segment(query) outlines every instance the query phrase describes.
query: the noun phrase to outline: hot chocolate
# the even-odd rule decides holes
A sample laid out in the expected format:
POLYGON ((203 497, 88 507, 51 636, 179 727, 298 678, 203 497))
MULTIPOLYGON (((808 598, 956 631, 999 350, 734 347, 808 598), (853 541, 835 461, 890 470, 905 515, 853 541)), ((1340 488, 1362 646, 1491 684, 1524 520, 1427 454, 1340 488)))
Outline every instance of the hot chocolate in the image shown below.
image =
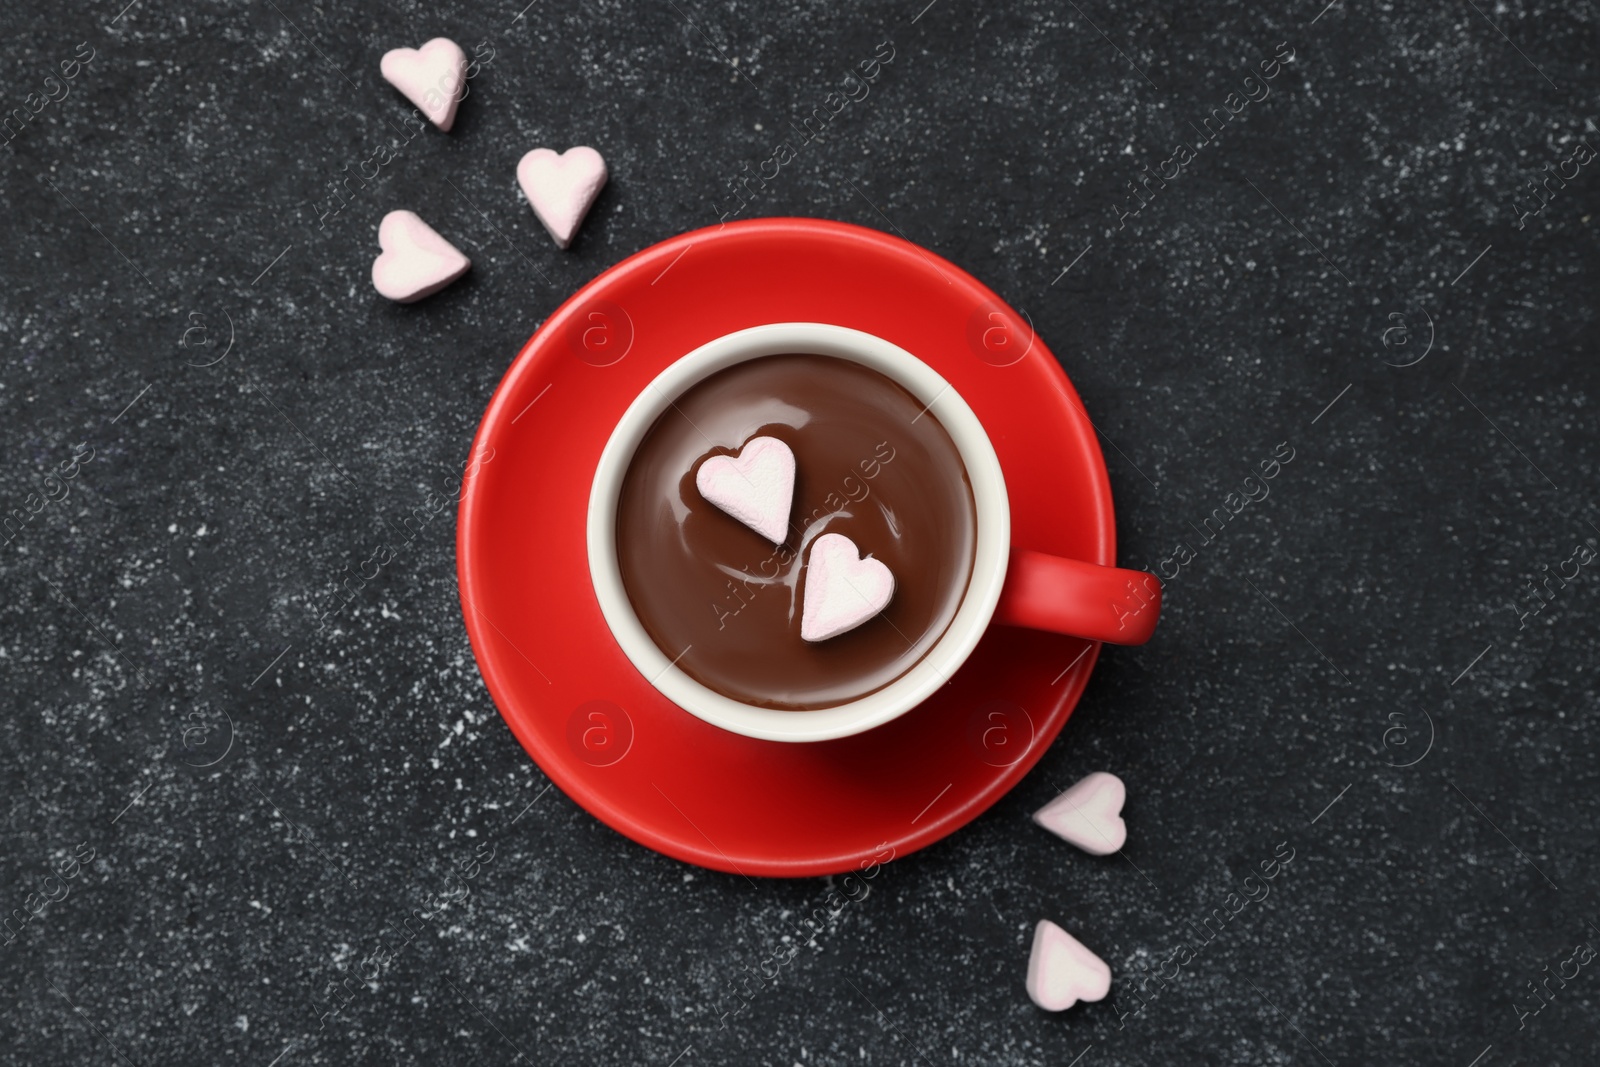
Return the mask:
POLYGON ((777 709, 806 710, 837 706, 884 688, 915 666, 941 638, 963 600, 972 568, 977 528, 973 496, 959 450, 928 408, 894 380, 852 361, 827 356, 796 354, 758 357, 717 372, 685 390, 645 434, 621 483, 616 522, 617 558, 625 591, 642 626, 668 658, 702 685, 742 703, 777 709), (808 554, 817 537, 839 533, 893 572, 894 594, 882 611, 854 628, 823 641, 802 640, 801 620, 808 554), (777 438, 794 456, 794 497, 785 538, 780 546, 706 500, 696 486, 696 470, 707 458, 736 455, 746 442, 759 437, 777 438))

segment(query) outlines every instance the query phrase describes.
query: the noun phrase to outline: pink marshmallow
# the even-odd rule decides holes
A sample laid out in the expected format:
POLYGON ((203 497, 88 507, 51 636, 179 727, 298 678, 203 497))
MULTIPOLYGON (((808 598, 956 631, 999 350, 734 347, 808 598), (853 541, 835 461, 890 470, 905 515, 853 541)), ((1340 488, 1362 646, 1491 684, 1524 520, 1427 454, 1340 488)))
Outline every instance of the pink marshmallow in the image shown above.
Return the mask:
POLYGON ((1125 784, 1116 776, 1106 772, 1095 772, 1085 777, 1035 813, 1033 817, 1036 823, 1079 848, 1094 855, 1108 855, 1121 849, 1126 840, 1126 824, 1120 815, 1126 799, 1125 784))
POLYGON ((441 130, 447 132, 451 129, 465 87, 467 60, 464 51, 454 41, 441 37, 426 42, 420 49, 400 48, 389 51, 381 59, 382 76, 421 110, 423 114, 441 130))
POLYGON ((578 145, 559 155, 549 148, 536 148, 524 155, 518 164, 517 173, 519 184, 530 204, 560 248, 566 249, 608 178, 607 168, 600 154, 593 148, 578 145))
POLYGON ((736 456, 715 456, 703 461, 696 475, 696 487, 706 500, 777 545, 781 545, 787 537, 789 518, 793 500, 796 464, 792 450, 781 440, 771 437, 758 437, 748 440, 736 456))
POLYGON ((806 568, 801 634, 805 641, 820 642, 856 628, 881 612, 891 599, 895 588, 895 579, 886 564, 870 557, 861 559, 857 545, 847 536, 831 533, 820 536, 812 543, 806 568))
POLYGON ((1030 999, 1039 1007, 1049 1011, 1063 1011, 1081 1001, 1094 1002, 1103 999, 1109 991, 1112 978, 1109 966, 1074 937, 1049 920, 1041 920, 1036 926, 1027 970, 1026 987, 1030 999))
POLYGON ((412 211, 396 210, 386 215, 380 224, 379 241, 382 252, 373 262, 372 277, 374 286, 381 295, 400 303, 414 302, 442 289, 465 274, 472 264, 466 257, 412 211))

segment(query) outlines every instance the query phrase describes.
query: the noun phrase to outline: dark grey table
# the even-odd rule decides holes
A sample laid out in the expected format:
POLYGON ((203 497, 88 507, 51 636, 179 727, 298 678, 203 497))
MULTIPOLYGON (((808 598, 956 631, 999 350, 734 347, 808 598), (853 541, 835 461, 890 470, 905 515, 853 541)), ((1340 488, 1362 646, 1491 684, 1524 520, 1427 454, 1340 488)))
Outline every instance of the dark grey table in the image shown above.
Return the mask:
POLYGON ((0 446, 3 861, 0 865, 0 1060, 32 1064, 848 1063, 1498 1065, 1593 1062, 1600 979, 1596 610, 1596 421, 1596 18, 1593 4, 1210 4, 1171 13, 1129 3, 620 4, 210 3, 114 0, 93 6, 14 2, 4 10, 0 446), (893 863, 772 981, 749 978, 829 892, 824 881, 756 882, 687 867, 626 841, 567 800, 522 753, 480 683, 456 605, 452 510, 434 511, 409 550, 329 629, 316 621, 347 569, 458 473, 482 407, 521 341, 573 289, 629 253, 730 211, 727 188, 886 40, 895 60, 742 214, 813 214, 898 232, 960 263, 1028 314, 1070 372, 1104 437, 1126 564, 1174 571, 1158 638, 1142 650, 1109 649, 1063 737, 1014 793, 954 838, 893 863), (381 52, 442 33, 487 56, 452 134, 404 138, 405 103, 378 77, 381 52), (368 282, 378 219, 396 206, 417 209, 475 260, 469 278, 414 309, 386 304, 368 282), (515 188, 514 163, 530 146, 597 145, 613 177, 570 252, 556 252, 515 188), (1021 984, 1032 923, 1052 916, 1104 955, 1117 976, 1108 1000, 1051 1017, 1028 1003, 1021 984), (1130 839, 1122 856, 1088 858, 1030 825, 1028 814, 1077 776, 1099 768, 1127 779, 1130 839), (1195 932, 1263 860, 1294 854, 1271 890, 1204 942, 1195 932), (1281 442, 1294 451, 1267 496, 1207 524, 1281 442), (332 189, 393 141, 396 158, 333 210, 332 189), (455 902, 409 941, 394 932, 405 914, 442 898, 455 902))

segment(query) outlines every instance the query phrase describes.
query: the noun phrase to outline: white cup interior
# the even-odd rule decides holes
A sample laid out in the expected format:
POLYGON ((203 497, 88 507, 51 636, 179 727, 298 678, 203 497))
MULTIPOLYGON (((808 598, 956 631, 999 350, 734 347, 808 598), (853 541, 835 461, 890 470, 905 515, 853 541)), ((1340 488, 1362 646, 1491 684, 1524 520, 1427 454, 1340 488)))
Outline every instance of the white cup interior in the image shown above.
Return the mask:
POLYGON ((815 323, 779 323, 755 327, 719 337, 682 357, 663 371, 628 407, 603 450, 593 481, 587 519, 587 550, 593 586, 605 619, 623 651, 646 679, 676 705, 711 724, 746 736, 775 741, 819 741, 858 733, 887 722, 920 703, 946 682, 974 648, 991 620, 1004 580, 1010 547, 1009 506, 1001 468, 988 435, 968 405, 940 374, 907 351, 877 336, 839 326, 815 323), (838 357, 869 367, 896 381, 922 402, 949 434, 965 464, 976 510, 976 545, 967 591, 944 634, 918 663, 888 686, 844 704, 804 711, 778 710, 745 704, 709 688, 675 666, 638 621, 622 581, 615 543, 618 496, 624 475, 645 435, 678 396, 706 377, 735 364, 758 357, 799 352, 838 357))

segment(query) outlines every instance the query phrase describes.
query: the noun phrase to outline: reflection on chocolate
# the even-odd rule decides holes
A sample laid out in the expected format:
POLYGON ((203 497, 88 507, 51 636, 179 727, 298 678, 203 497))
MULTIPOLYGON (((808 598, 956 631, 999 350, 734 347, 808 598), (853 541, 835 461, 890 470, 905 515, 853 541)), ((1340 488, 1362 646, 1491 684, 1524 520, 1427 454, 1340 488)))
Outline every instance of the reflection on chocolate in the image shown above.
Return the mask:
POLYGON ((845 703, 885 687, 911 669, 944 634, 965 593, 973 564, 976 530, 974 501, 964 465, 949 434, 912 394, 884 375, 846 359, 798 354, 759 357, 718 372, 686 390, 646 433, 623 480, 618 505, 617 550, 623 584, 641 623, 667 657, 703 685, 745 704, 806 711, 845 703), (897 587, 884 612, 855 629, 819 644, 800 638, 805 551, 816 536, 842 533, 891 569, 897 587), (735 454, 748 439, 762 435, 777 437, 791 447, 798 463, 789 536, 779 547, 704 500, 695 487, 697 465, 709 456, 735 454))

